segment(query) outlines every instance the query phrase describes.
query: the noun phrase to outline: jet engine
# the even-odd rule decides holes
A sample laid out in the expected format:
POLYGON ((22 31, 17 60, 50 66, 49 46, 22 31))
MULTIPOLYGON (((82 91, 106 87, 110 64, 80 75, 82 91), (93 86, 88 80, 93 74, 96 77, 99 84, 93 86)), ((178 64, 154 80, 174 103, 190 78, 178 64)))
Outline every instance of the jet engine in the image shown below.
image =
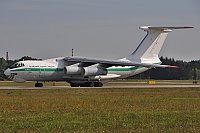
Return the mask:
POLYGON ((107 70, 106 68, 98 67, 86 67, 82 68, 84 67, 74 66, 67 66, 65 67, 64 68, 64 73, 67 75, 79 75, 90 76, 105 75, 109 72, 107 70))
POLYGON ((84 75, 85 71, 83 67, 73 66, 66 66, 68 67, 64 67, 64 70, 65 74, 70 75, 84 75))
POLYGON ((100 67, 88 67, 84 68, 85 70, 84 76, 91 76, 102 75, 106 75, 108 73, 107 69, 100 67))

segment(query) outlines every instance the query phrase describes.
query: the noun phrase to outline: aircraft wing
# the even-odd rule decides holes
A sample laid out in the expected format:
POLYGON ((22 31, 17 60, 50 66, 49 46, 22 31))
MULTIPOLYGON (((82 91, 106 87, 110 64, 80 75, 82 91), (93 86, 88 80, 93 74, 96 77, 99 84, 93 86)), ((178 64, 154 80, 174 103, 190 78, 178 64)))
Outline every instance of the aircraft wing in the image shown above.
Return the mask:
POLYGON ((75 57, 66 57, 62 60, 64 60, 71 63, 76 64, 76 63, 80 63, 82 67, 85 67, 90 66, 96 64, 98 64, 105 68, 113 66, 139 66, 151 68, 178 68, 177 66, 163 65, 158 64, 142 63, 133 62, 118 60, 113 60, 97 59, 91 58, 75 57))

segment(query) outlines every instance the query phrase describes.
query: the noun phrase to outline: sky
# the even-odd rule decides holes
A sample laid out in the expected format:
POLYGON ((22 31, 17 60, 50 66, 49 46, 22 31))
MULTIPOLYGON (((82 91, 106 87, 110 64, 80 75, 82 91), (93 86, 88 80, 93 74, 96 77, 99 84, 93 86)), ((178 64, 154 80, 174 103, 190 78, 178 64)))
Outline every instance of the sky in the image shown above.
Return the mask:
POLYGON ((198 60, 200 59, 200 41, 200 0, 115 0, 0 0, 0 57, 4 57, 8 50, 10 59, 18 59, 24 56, 29 56, 42 59, 46 59, 63 56, 71 56, 71 50, 73 47, 75 56, 89 57, 94 58, 117 59, 122 58, 132 53, 146 34, 146 33, 138 28, 141 26, 147 25, 154 26, 194 26, 194 29, 180 30, 176 30, 169 33, 164 45, 159 55, 185 61, 198 60))

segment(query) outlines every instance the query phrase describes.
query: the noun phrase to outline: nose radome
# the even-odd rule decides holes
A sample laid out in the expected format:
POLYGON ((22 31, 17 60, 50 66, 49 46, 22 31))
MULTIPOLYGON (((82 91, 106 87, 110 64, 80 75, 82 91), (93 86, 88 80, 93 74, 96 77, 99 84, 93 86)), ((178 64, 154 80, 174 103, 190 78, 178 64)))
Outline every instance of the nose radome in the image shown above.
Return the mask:
POLYGON ((4 73, 6 76, 9 76, 11 73, 9 68, 5 70, 4 73))

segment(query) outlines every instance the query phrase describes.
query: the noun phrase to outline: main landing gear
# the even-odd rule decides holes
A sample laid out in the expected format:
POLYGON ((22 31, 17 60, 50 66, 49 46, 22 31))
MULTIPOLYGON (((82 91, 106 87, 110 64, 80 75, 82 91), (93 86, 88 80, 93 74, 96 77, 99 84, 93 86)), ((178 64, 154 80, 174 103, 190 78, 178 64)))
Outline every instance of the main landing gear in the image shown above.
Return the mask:
POLYGON ((83 84, 78 84, 72 83, 70 84, 72 88, 73 87, 102 87, 103 85, 103 83, 99 82, 87 82, 83 84))
POLYGON ((37 83, 39 82, 35 83, 35 87, 43 87, 43 84, 41 83, 37 83))

